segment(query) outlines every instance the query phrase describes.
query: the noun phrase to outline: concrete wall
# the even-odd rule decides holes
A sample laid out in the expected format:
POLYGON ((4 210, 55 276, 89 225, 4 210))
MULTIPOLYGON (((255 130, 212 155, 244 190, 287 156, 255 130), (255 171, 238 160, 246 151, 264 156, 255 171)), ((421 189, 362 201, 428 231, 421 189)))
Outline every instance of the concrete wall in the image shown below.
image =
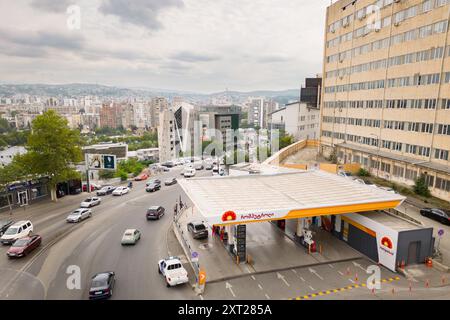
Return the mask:
POLYGON ((418 253, 417 260, 413 263, 424 263, 426 258, 432 256, 433 244, 433 228, 425 228, 427 229, 422 229, 405 231, 399 232, 398 244, 397 255, 397 263, 401 263, 403 260, 407 265, 408 259, 409 247, 411 243, 415 242, 419 242, 418 249, 418 253))

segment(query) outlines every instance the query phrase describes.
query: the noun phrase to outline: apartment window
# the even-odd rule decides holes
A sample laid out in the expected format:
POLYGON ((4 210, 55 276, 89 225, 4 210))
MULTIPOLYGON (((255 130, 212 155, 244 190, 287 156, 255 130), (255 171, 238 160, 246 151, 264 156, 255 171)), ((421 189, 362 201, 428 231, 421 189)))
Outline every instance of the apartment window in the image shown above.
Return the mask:
POLYGON ((382 162, 381 165, 381 166, 380 170, 387 173, 390 173, 391 165, 387 163, 382 162))
POLYGON ((409 180, 414 181, 417 179, 418 175, 417 171, 413 169, 406 169, 405 176, 405 178, 409 180))
POLYGON ((436 177, 436 181, 435 188, 446 191, 450 192, 450 180, 447 180, 442 178, 436 177))
POLYGON ((435 149, 434 159, 435 158, 440 160, 444 160, 448 161, 449 159, 449 151, 447 150, 435 149))
POLYGON ((434 187, 434 176, 429 175, 425 174, 425 181, 428 186, 432 188, 434 187))
POLYGON ((425 0, 423 3, 422 8, 422 12, 426 12, 431 11, 433 7, 433 3, 432 0, 425 0))
POLYGON ((398 177, 403 177, 404 175, 404 168, 396 165, 394 165, 393 168, 393 176, 398 177))
POLYGON ((446 72, 445 75, 445 80, 444 78, 445 83, 450 83, 450 72, 446 72))
POLYGON ((441 106, 442 109, 450 109, 450 99, 442 99, 441 106))

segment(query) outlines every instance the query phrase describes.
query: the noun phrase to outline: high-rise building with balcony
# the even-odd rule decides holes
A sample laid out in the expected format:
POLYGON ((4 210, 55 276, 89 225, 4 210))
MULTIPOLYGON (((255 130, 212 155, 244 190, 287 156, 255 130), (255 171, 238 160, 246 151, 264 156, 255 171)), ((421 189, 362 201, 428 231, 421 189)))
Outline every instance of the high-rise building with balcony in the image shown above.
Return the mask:
POLYGON ((450 0, 340 0, 329 6, 326 13, 326 20, 321 118, 321 150, 324 155, 335 154, 340 163, 355 162, 370 170, 373 174, 392 181, 412 185, 418 176, 424 175, 431 191, 436 196, 450 201, 450 37, 449 32, 450 0))

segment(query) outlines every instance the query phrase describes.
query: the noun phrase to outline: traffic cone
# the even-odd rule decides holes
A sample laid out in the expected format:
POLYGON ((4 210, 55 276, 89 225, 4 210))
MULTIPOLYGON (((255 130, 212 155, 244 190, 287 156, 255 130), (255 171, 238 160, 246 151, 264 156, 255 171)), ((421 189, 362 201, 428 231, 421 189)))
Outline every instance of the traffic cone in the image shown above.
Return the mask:
POLYGON ((371 291, 372 291, 372 294, 375 294, 375 288, 373 287, 371 291))
POLYGON ((347 275, 350 275, 350 268, 348 266, 347 271, 347 275))
POLYGON ((443 285, 444 284, 446 283, 446 279, 444 275, 443 275, 441 279, 443 285))
POLYGON ((428 289, 429 287, 429 281, 427 278, 426 283, 427 284, 425 284, 428 289))
POLYGON ((355 280, 357 283, 358 279, 358 274, 356 272, 355 276, 355 280))
POLYGON ((409 291, 412 292, 412 284, 413 283, 409 282, 409 291))
POLYGON ((395 294, 395 288, 392 288, 392 294, 395 294))

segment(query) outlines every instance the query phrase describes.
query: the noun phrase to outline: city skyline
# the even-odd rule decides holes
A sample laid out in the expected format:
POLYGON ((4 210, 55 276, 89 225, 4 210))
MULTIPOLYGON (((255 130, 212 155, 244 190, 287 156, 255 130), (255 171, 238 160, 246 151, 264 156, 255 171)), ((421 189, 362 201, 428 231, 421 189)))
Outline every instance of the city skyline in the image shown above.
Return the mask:
POLYGON ((321 72, 324 23, 322 14, 329 1, 313 2, 304 1, 296 2, 281 0, 275 3, 271 1, 241 1, 238 7, 226 0, 212 2, 185 0, 157 1, 137 1, 126 5, 120 0, 74 1, 60 1, 56 4, 46 0, 32 0, 0 5, 1 10, 8 13, 0 23, 0 66, 4 72, 0 82, 4 84, 41 83, 47 84, 96 83, 110 86, 163 88, 203 93, 219 92, 227 89, 244 91, 263 90, 278 90, 299 87, 303 77, 321 72), (80 10, 80 29, 68 29, 67 22, 74 17, 72 10, 66 10, 75 4, 80 10))

